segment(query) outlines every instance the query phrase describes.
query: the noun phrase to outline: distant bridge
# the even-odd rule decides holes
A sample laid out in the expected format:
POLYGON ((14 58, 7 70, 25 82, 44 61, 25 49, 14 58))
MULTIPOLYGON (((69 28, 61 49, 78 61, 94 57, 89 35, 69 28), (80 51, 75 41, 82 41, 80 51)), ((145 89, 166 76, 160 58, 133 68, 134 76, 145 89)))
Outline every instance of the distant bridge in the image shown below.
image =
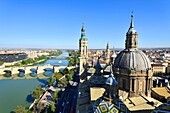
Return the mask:
POLYGON ((63 66, 56 66, 46 65, 44 66, 35 66, 21 67, 14 67, 4 68, 0 68, 0 75, 3 75, 7 73, 8 72, 10 72, 12 76, 14 74, 19 74, 20 72, 20 70, 24 70, 25 74, 29 74, 32 73, 31 69, 32 69, 36 70, 37 74, 44 73, 46 68, 51 69, 55 72, 59 72, 59 70, 67 67, 69 70, 73 68, 75 68, 75 66, 69 66, 71 67, 63 66))
POLYGON ((64 60, 68 57, 62 56, 63 57, 54 56, 50 56, 47 58, 52 59, 60 60, 64 60))

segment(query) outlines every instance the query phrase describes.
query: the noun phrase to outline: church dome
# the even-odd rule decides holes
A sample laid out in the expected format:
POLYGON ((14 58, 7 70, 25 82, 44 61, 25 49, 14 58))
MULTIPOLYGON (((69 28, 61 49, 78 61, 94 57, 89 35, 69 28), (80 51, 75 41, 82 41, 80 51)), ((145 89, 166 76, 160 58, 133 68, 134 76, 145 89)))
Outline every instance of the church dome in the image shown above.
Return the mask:
POLYGON ((144 70, 151 69, 151 64, 147 56, 140 50, 139 51, 136 47, 136 49, 126 49, 120 52, 117 56, 114 63, 114 68, 128 69, 131 70, 144 70))
POLYGON ((105 84, 110 85, 111 85, 115 86, 117 83, 117 82, 114 77, 113 73, 111 72, 108 78, 106 79, 105 84))
POLYGON ((151 64, 147 56, 140 50, 138 50, 138 35, 135 29, 134 30, 133 15, 131 15, 131 20, 130 27, 126 35, 126 41, 125 46, 126 48, 118 54, 116 58, 115 57, 114 65, 113 67, 115 68, 124 69, 140 71, 141 70, 146 70, 151 69, 151 64))

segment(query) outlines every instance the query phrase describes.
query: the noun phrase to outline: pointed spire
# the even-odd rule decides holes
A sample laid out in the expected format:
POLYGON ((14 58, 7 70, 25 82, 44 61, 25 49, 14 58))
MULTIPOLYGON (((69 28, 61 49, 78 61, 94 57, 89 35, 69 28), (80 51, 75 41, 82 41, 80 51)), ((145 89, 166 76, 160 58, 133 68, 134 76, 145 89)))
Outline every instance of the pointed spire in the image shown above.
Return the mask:
POLYGON ((81 37, 80 40, 87 40, 85 33, 84 23, 82 23, 81 33, 81 37))
POLYGON ((137 32, 134 28, 134 24, 133 15, 133 10, 131 16, 130 28, 129 28, 127 33, 126 36, 126 44, 125 45, 126 49, 134 48, 138 48, 138 36, 137 32))
POLYGON ((133 12, 132 10, 131 19, 130 28, 134 28, 134 23, 133 16, 133 12))
POLYGON ((136 30, 134 28, 134 21, 133 16, 134 18, 133 12, 133 10, 131 14, 131 19, 130 26, 128 30, 129 35, 131 33, 136 33, 136 30))
POLYGON ((95 69, 95 74, 97 75, 101 75, 101 70, 103 69, 100 63, 100 60, 101 56, 98 56, 98 60, 95 66, 94 65, 95 69))
POLYGON ((84 23, 82 23, 82 27, 81 32, 85 32, 84 23))
POLYGON ((100 60, 101 56, 98 56, 98 58, 97 62, 95 66, 95 68, 101 70, 102 68, 101 63, 100 65, 100 60))
POLYGON ((106 49, 109 49, 109 43, 107 41, 106 49))

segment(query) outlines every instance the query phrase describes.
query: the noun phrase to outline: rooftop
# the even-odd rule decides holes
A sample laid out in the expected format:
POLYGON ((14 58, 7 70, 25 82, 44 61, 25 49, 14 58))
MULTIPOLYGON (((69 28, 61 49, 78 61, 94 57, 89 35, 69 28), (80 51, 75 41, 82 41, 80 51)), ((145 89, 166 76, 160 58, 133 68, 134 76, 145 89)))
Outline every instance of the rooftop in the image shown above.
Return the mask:
POLYGON ((152 92, 153 91, 159 95, 165 97, 167 99, 168 96, 169 98, 170 94, 170 89, 169 89, 165 87, 159 87, 157 88, 152 88, 152 92))
POLYGON ((124 103, 130 111, 134 111, 145 110, 151 110, 155 109, 156 104, 157 105, 159 105, 162 103, 150 97, 146 97, 140 96, 139 97, 135 97, 129 98, 124 101, 124 103), (153 106, 152 104, 153 102, 153 106))

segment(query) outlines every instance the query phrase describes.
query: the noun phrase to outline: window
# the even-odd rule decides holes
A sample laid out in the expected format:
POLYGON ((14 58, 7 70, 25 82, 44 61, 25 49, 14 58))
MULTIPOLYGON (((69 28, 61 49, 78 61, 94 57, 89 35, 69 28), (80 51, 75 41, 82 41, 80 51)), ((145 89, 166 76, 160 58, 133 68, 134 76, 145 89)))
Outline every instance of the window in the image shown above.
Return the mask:
POLYGON ((135 83, 134 84, 135 80, 136 79, 132 79, 132 91, 134 91, 134 87, 135 83))
POLYGON ((150 79, 148 79, 148 91, 150 88, 150 79))
POLYGON ((126 80, 124 79, 122 79, 122 88, 125 89, 126 89, 126 80))

